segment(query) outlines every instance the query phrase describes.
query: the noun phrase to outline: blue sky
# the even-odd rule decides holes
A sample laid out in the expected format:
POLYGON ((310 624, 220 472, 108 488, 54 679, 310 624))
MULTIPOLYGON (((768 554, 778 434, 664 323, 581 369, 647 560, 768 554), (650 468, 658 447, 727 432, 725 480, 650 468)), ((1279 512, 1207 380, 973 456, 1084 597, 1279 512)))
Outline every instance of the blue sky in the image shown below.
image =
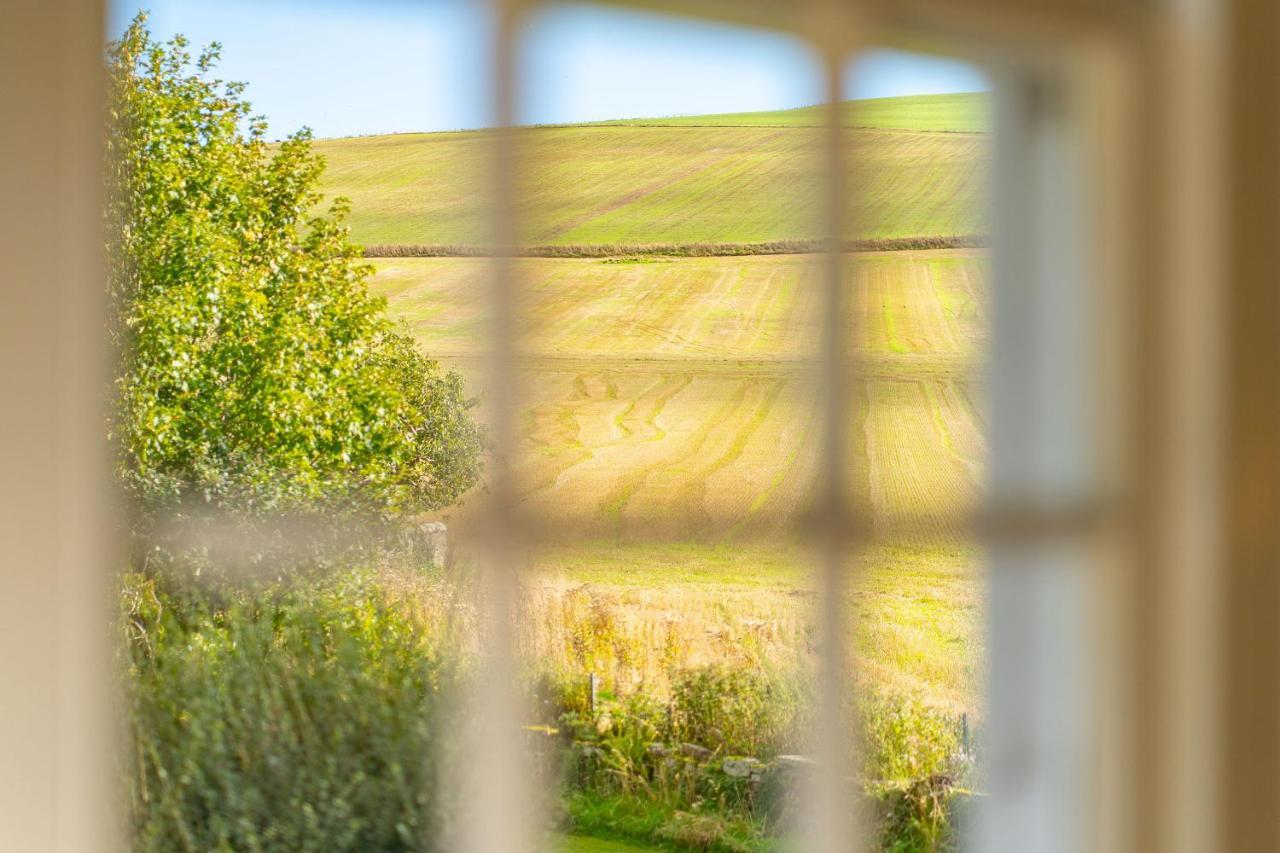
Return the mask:
MULTIPOLYGON (((165 38, 179 31, 197 45, 216 40, 224 44, 219 76, 245 81, 256 112, 268 116, 273 138, 307 125, 319 136, 468 128, 488 125, 486 12, 482 4, 465 0, 429 0, 425 2, 310 0, 127 0, 112 7, 111 28, 117 34, 139 8, 150 9, 152 33, 165 38)), ((814 60, 800 42, 778 34, 618 10, 566 4, 540 13, 522 31, 520 121, 528 123, 559 123, 614 118, 765 110, 807 105, 821 100, 820 78, 814 60)), ((987 87, 981 73, 963 63, 893 51, 872 51, 851 68, 846 85, 851 98, 980 90, 987 87)))

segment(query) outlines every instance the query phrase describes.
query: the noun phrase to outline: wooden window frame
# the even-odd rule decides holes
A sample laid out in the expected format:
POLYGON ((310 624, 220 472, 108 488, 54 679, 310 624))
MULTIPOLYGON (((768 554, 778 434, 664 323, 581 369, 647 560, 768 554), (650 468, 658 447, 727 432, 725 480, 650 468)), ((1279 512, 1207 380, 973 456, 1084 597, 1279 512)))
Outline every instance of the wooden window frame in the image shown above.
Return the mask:
MULTIPOLYGON (((826 61, 829 100, 839 100, 837 68, 866 40, 930 48, 959 46, 998 67, 992 504, 974 528, 992 548, 989 796, 970 842, 980 850, 1165 850, 1276 849, 1280 835, 1272 810, 1280 797, 1280 498, 1280 385, 1280 291, 1272 279, 1280 261, 1279 105, 1272 81, 1280 78, 1280 10, 1247 0, 1139 2, 975 0, 816 0, 799 8, 753 0, 653 0, 630 5, 794 31, 819 46, 826 61), (1044 206, 1049 191, 1074 199, 1063 211, 1044 206), (1042 392, 1054 382, 1072 392, 1059 398, 1042 392), (1098 345, 1087 354, 1074 334, 1098 345)), ((120 847, 109 754, 114 733, 109 629, 113 502, 100 425, 105 401, 100 195, 103 10, 100 0, 13 0, 0 27, 0 79, 24 81, 2 95, 0 241, 8 264, 0 295, 0 396, 9 405, 0 425, 0 540, 6 544, 0 581, 0 849, 84 851, 120 847)), ((491 788, 467 841, 471 850, 522 849, 519 829, 504 830, 526 796, 504 762, 475 761, 491 788)), ((529 6, 498 2, 495 93, 499 125, 510 126, 515 114, 514 24, 529 6)), ((511 259, 498 257, 492 278, 495 387, 510 387, 511 259)), ((516 540, 511 489, 499 487, 493 506, 489 583, 509 592, 516 540)), ((812 850, 856 848, 834 770, 818 793, 812 850)), ((852 545, 835 499, 825 549, 823 632, 841 637, 836 556, 852 545)), ((508 135, 498 132, 493 172, 496 245, 511 246, 514 188, 508 135)), ((840 740, 837 703, 845 666, 833 658, 824 669, 822 736, 840 740)), ((511 696, 501 627, 483 682, 494 699, 511 696)), ((498 440, 513 442, 514 403, 498 397, 498 440)), ((492 723, 515 738, 515 705, 497 700, 492 723)), ((844 332, 834 323, 825 340, 829 362, 844 332)), ((826 285, 836 299, 840 271, 832 260, 826 285)), ((838 146, 832 144, 827 167, 842 175, 838 146)), ((842 234, 833 203, 827 231, 842 234)), ((833 413, 841 387, 828 376, 833 413)), ((841 432, 829 414, 828 443, 841 432)))

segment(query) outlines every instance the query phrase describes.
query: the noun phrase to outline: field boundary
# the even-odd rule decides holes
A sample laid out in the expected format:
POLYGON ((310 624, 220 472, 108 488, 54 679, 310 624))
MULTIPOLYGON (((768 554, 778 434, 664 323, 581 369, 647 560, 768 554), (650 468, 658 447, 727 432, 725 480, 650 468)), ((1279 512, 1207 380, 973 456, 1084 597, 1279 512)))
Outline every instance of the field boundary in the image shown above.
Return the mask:
MULTIPOLYGON (((827 243, 818 239, 791 239, 759 242, 721 242, 626 244, 583 244, 519 246, 510 253, 517 257, 544 258, 611 258, 624 259, 630 257, 731 257, 757 255, 806 254, 823 251, 827 243)), ((986 235, 951 235, 845 240, 842 247, 845 252, 872 252, 977 248, 987 248, 989 241, 986 235)), ((418 257, 491 257, 499 254, 493 247, 470 244, 375 244, 364 247, 363 256, 370 258, 418 257)))
MULTIPOLYGON (((685 128, 708 129, 734 128, 739 129, 796 129, 801 130, 822 129, 830 127, 822 122, 789 124, 781 123, 681 123, 641 120, 628 120, 624 119, 603 123, 568 124, 562 125, 531 125, 521 129, 570 129, 657 128, 685 128)), ((858 124, 841 124, 839 129, 872 132, 930 134, 954 134, 985 137, 991 137, 992 131, 942 128, 921 128, 858 124)))

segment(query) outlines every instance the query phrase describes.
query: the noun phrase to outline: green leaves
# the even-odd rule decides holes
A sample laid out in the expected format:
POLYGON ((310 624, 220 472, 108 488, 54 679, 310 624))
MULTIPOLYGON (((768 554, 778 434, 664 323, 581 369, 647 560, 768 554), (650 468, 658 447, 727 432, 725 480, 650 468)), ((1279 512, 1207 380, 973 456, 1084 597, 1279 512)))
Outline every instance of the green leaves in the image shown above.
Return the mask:
POLYGON ((368 295, 364 282, 369 270, 347 239, 345 201, 334 202, 327 216, 307 216, 321 198, 316 186, 324 164, 311 150, 309 131, 301 131, 274 147, 265 143, 265 125, 242 99, 243 85, 210 78, 219 50, 213 45, 193 61, 181 36, 163 46, 152 41, 140 15, 110 50, 109 204, 106 213, 115 335, 123 355, 113 432, 121 442, 120 475, 145 512, 178 502, 200 502, 221 510, 245 513, 356 510, 394 516, 440 507, 457 500, 479 478, 483 438, 459 379, 422 355, 385 317, 382 303, 368 295))

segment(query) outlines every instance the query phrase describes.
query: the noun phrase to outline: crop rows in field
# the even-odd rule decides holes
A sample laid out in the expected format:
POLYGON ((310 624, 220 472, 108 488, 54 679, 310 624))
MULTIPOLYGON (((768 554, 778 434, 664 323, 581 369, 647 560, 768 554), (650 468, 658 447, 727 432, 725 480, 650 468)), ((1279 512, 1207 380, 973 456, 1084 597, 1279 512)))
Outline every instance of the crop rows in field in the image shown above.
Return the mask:
MULTIPOLYGON (((587 260, 540 259, 521 262, 523 449, 517 466, 527 507, 568 536, 622 540, 655 539, 723 543, 786 533, 808 506, 818 467, 818 409, 809 372, 819 335, 819 281, 813 260, 802 255, 734 258, 696 258, 624 264, 587 260)), ((877 525, 924 518, 919 535, 939 539, 960 532, 945 516, 967 510, 979 492, 984 451, 973 366, 983 342, 983 256, 979 251, 955 251, 874 254, 850 266, 850 322, 857 344, 851 484, 877 525)), ((473 259, 396 259, 381 263, 375 286, 431 354, 473 372, 482 343, 485 262, 473 259)))

